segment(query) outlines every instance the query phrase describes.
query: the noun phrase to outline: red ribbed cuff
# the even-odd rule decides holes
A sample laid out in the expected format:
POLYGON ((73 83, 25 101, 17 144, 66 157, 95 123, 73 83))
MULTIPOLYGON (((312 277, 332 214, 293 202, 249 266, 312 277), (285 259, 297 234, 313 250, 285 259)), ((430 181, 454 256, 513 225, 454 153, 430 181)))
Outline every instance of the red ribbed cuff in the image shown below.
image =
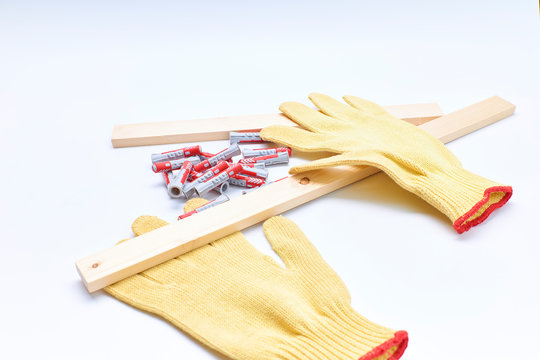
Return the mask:
POLYGON ((478 202, 467 212, 456 220, 453 225, 455 230, 460 234, 481 223, 496 209, 502 207, 510 198, 512 196, 513 190, 511 186, 494 186, 496 187, 491 187, 485 190, 483 198, 478 202), (467 221, 489 201, 491 194, 496 192, 503 192, 505 195, 497 202, 491 204, 477 217, 470 221, 467 221))
POLYGON ((388 354, 389 356, 386 360, 395 360, 400 359, 407 347, 408 343, 408 333, 405 331, 399 331, 395 333, 394 337, 388 340, 357 360, 372 360, 382 356, 383 355, 388 354))
POLYGON ((415 193, 447 215, 451 220, 456 231, 460 234, 485 221, 494 210, 503 206, 510 199, 513 190, 511 186, 502 185, 461 168, 448 168, 444 171, 432 172, 425 176, 418 176, 413 187, 415 193))

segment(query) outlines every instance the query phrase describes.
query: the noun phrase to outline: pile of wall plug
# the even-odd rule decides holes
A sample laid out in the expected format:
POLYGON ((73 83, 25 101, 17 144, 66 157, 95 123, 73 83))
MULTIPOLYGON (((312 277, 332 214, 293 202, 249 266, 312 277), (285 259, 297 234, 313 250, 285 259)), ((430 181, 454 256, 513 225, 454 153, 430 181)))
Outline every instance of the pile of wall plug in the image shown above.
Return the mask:
POLYGON ((203 197, 211 191, 216 191, 220 193, 219 197, 203 206, 178 217, 179 220, 229 200, 229 196, 225 195, 230 185, 242 187, 246 189, 253 189, 269 184, 267 180, 269 172, 266 167, 281 164, 288 164, 292 149, 285 147, 254 149, 246 148, 241 150, 239 145, 259 143, 264 142, 258 132, 230 132, 230 146, 217 154, 203 152, 200 145, 196 145, 152 155, 152 171, 163 174, 169 195, 173 198, 189 198, 194 196, 203 197), (242 158, 235 163, 231 158, 242 154, 242 158))

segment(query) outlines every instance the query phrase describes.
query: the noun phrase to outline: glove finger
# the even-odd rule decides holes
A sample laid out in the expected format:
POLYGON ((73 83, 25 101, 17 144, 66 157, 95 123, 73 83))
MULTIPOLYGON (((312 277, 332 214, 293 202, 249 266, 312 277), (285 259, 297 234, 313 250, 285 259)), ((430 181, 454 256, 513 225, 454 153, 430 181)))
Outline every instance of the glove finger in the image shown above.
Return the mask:
POLYGON ((142 274, 137 274, 104 288, 107 293, 124 302, 139 309, 162 316, 166 315, 158 310, 163 308, 164 304, 171 303, 166 300, 173 297, 183 303, 183 298, 189 296, 190 292, 185 284, 179 283, 172 287, 155 280, 142 274))
POLYGON ((261 253, 247 240, 241 232, 236 232, 213 242, 214 243, 209 244, 217 249, 226 253, 231 254, 239 255, 239 257, 256 256, 261 253))
POLYGON ((132 226, 132 230, 136 237, 143 234, 157 229, 168 224, 167 222, 155 216, 144 215, 139 217, 133 222, 132 226))
MULTIPOLYGON (((195 266, 206 268, 213 263, 223 255, 223 252, 230 254, 253 254, 257 251, 245 238, 242 233, 237 232, 208 244, 208 245, 202 247, 191 251, 181 256, 182 260, 195 266)), ((202 198, 194 198, 187 201, 184 207, 184 211, 188 212, 206 204, 210 201, 202 198)))
POLYGON ((190 262, 184 260, 183 255, 155 266, 140 273, 141 275, 158 283, 172 285, 181 284, 189 282, 190 277, 192 277, 205 271, 204 269, 190 262))
POLYGON ((399 185, 407 190, 412 191, 411 183, 419 176, 425 175, 425 171, 421 168, 416 166, 413 162, 408 161, 393 154, 388 154, 372 151, 364 151, 362 152, 351 152, 317 160, 291 168, 289 172, 293 174, 329 167, 341 166, 343 165, 362 166, 362 165, 375 167, 385 172, 399 185))
MULTIPOLYGON (((143 234, 154 230, 168 224, 167 222, 159 218, 154 216, 145 215, 137 218, 132 224, 132 230, 135 236, 138 236, 143 234)), ((116 245, 130 240, 129 237, 128 239, 124 239, 116 243, 116 245)))
MULTIPOLYGON (((155 216, 144 215, 139 217, 133 222, 132 227, 133 233, 138 236, 143 234, 157 229, 168 224, 167 222, 155 216)), ((194 198, 187 201, 184 207, 184 212, 188 212, 198 207, 202 206, 208 202, 207 200, 199 198, 194 198)))
POLYGON ((348 103, 349 105, 362 112, 370 115, 374 117, 382 117, 391 116, 385 109, 373 102, 355 96, 347 95, 343 97, 344 101, 348 103))
POLYGON ((318 267, 328 267, 317 250, 297 225, 287 218, 280 216, 275 216, 265 221, 263 225, 264 232, 274 251, 278 254, 285 264, 288 269, 307 268, 312 270, 318 267))
POLYGON ((354 165, 347 162, 351 160, 349 158, 349 153, 341 154, 329 157, 316 160, 300 165, 292 167, 289 171, 290 174, 296 174, 304 172, 323 168, 332 167, 343 165, 354 165))
POLYGON ((316 133, 293 127, 278 125, 273 125, 262 129, 260 133, 263 140, 279 143, 297 150, 306 152, 323 151, 337 152, 337 150, 327 146, 328 142, 332 140, 333 136, 329 134, 320 133, 316 133))
POLYGON ((186 213, 204 205, 208 203, 209 201, 205 199, 201 198, 194 198, 187 201, 184 206, 184 212, 186 213))
POLYGON ((351 123, 362 123, 371 118, 370 114, 357 109, 336 100, 324 94, 313 93, 308 96, 313 103, 313 104, 319 108, 323 113, 335 118, 341 119, 347 121, 351 123))
POLYGON ((303 104, 295 102, 284 102, 279 108, 287 117, 306 129, 315 132, 331 132, 339 129, 347 125, 347 124, 340 120, 333 118, 303 104))

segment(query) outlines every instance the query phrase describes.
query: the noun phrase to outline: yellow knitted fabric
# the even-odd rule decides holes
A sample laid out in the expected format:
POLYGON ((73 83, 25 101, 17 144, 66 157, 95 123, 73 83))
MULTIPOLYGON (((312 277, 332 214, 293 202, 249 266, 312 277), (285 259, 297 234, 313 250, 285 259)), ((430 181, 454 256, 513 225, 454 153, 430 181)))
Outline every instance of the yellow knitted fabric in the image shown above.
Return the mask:
MULTIPOLYGON (((392 360, 400 358, 407 345, 407 334, 403 331, 395 332, 387 328, 376 325, 355 312, 350 306, 350 295, 338 275, 327 265, 314 247, 294 223, 282 217, 273 217, 263 224, 264 231, 274 250, 286 264, 285 268, 255 248, 238 232, 114 284, 105 288, 109 294, 134 307, 160 316, 206 345, 232 359, 256 360, 261 359, 344 360, 392 360)), ((165 225, 164 221, 156 217, 142 216, 135 221, 132 228, 136 236, 165 225)), ((204 204, 205 200, 193 198, 186 206, 186 211, 204 204)))
POLYGON ((511 186, 504 186, 463 169, 458 159, 437 139, 420 128, 394 117, 374 103, 352 96, 343 97, 349 106, 323 94, 311 94, 310 99, 321 111, 316 110, 299 103, 287 102, 280 105, 280 110, 289 118, 307 130, 284 126, 270 126, 261 130, 261 137, 266 140, 283 144, 302 151, 326 151, 340 154, 294 167, 289 171, 293 174, 321 168, 342 165, 367 165, 376 167, 387 173, 397 184, 419 196, 438 209, 451 219, 456 230, 461 233, 485 220, 493 210, 505 204, 513 193, 511 186))

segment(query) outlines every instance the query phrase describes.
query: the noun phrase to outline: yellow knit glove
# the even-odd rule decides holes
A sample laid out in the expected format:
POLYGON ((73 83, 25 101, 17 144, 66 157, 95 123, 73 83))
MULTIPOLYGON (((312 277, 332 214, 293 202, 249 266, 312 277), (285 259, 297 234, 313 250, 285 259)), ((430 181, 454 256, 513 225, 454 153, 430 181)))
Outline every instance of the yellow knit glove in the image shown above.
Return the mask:
POLYGON ((419 196, 438 209, 451 219, 458 233, 462 233, 485 220, 493 210, 505 204, 512 195, 512 188, 489 180, 463 169, 458 159, 437 139, 420 128, 394 117, 374 103, 352 96, 345 96, 344 99, 349 105, 344 104, 323 94, 311 94, 310 99, 320 110, 320 112, 299 103, 289 102, 281 104, 280 109, 286 116, 307 130, 284 126, 270 126, 261 130, 261 137, 265 140, 276 142, 303 151, 328 151, 340 154, 294 167, 289 171, 293 174, 316 169, 341 165, 367 165, 376 167, 387 173, 395 182, 405 189, 419 196))
MULTIPOLYGON (((264 231, 274 250, 286 264, 285 268, 253 247, 240 232, 228 236, 105 288, 109 294, 134 307, 160 316, 208 346, 232 359, 258 360, 263 359, 341 360, 399 360, 407 345, 407 333, 403 331, 396 332, 377 325, 362 317, 351 308, 349 293, 339 277, 324 261, 315 248, 295 224, 284 217, 273 217, 263 224, 264 231)), ((156 217, 142 216, 135 221, 132 228, 136 236, 163 226, 167 223, 156 217)), ((206 203, 201 199, 192 199, 186 205, 186 211, 206 203)))

